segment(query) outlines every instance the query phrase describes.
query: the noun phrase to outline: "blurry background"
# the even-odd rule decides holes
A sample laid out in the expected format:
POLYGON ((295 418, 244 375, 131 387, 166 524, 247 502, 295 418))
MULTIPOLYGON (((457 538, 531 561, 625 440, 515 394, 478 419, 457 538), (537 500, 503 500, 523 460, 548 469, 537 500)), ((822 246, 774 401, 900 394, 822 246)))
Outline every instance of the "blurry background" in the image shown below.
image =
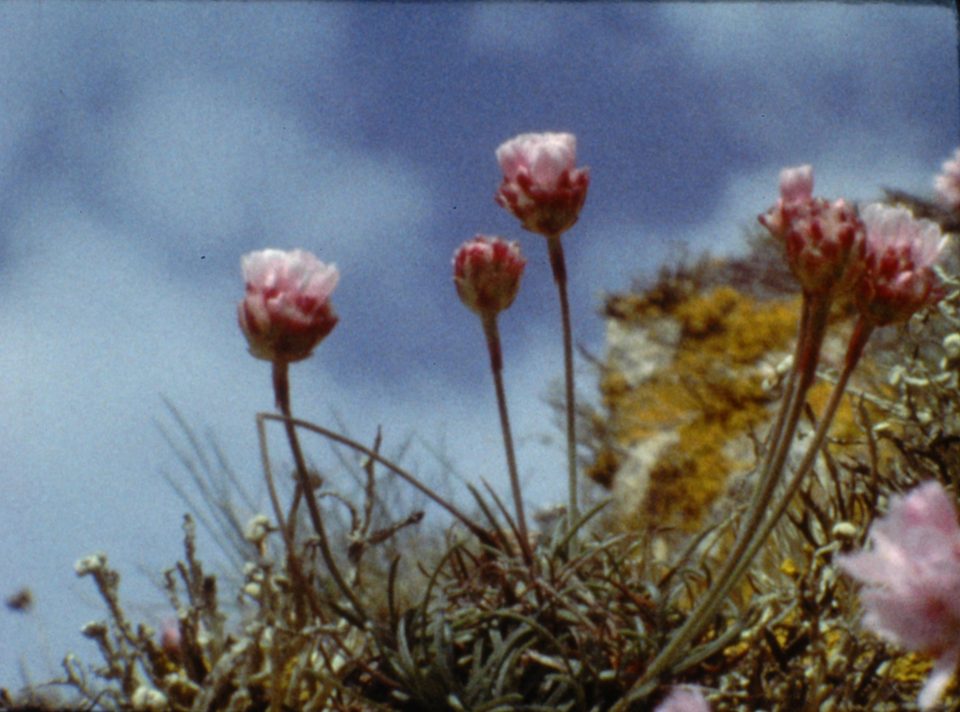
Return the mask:
MULTIPOLYGON (((530 263, 516 305, 501 317, 508 391, 523 474, 533 507, 564 498, 564 449, 545 397, 563 373, 558 310, 541 238, 527 233, 492 201, 499 177, 493 150, 520 131, 567 130, 579 136, 580 163, 592 167, 592 185, 581 220, 566 237, 576 341, 602 355, 601 296, 688 253, 741 251, 744 231, 776 199, 779 168, 808 161, 815 166, 817 195, 870 200, 886 185, 929 196, 932 178, 959 141, 956 18, 946 7, 747 4, 158 4, 9 2, 0 10, 0 596, 29 586, 36 602, 27 615, 0 608, 0 686, 19 687, 23 669, 36 681, 53 676, 68 649, 93 660, 94 648, 76 631, 103 613, 90 581, 73 574, 76 559, 102 549, 124 575, 122 594, 137 619, 156 624, 171 614, 143 571, 157 573, 180 557, 182 504, 161 476, 184 474, 157 425, 175 430, 164 396, 202 433, 212 432, 248 489, 261 493, 253 414, 272 407, 268 364, 251 359, 234 320, 242 290, 238 258, 252 249, 303 247, 341 268, 342 279, 333 299, 342 321, 312 360, 292 367, 294 411, 328 425, 338 416, 353 435, 368 442, 382 424, 388 452, 413 435, 406 463, 427 473, 442 471, 435 456, 442 452, 464 478, 487 477, 507 492, 494 400, 479 321, 455 298, 449 259, 460 242, 480 231, 520 240, 530 263)), ((325 444, 307 439, 311 455, 330 460, 325 444)), ((214 543, 204 540, 201 557, 217 559, 214 543)), ((592 373, 582 367, 580 388, 590 391, 592 373)))

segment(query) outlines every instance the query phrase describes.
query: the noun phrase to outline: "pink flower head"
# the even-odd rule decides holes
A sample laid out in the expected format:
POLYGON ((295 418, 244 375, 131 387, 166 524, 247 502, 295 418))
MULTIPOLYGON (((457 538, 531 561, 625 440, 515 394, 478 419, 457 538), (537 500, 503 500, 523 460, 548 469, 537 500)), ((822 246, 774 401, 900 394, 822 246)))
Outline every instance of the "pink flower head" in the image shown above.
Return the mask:
POLYGON ((960 658, 960 531, 955 503, 939 482, 931 481, 919 486, 904 496, 893 497, 887 514, 872 525, 869 534, 872 545, 870 550, 839 557, 839 566, 864 585, 861 600, 865 610, 864 625, 893 643, 938 657, 937 663, 920 696, 920 709, 926 709, 936 703, 949 681, 960 658))
POLYGON ((863 212, 863 220, 866 226, 865 268, 860 279, 857 300, 858 307, 863 315, 877 325, 884 325, 906 320, 921 307, 938 301, 943 295, 943 288, 933 268, 942 253, 947 241, 936 224, 928 220, 918 220, 904 207, 891 207, 876 203, 868 206, 863 212))
POLYGON ((293 362, 309 357, 317 344, 328 335, 338 321, 330 303, 330 296, 339 281, 339 273, 333 265, 326 265, 308 252, 301 250, 285 251, 268 249, 247 254, 242 259, 242 268, 245 281, 245 296, 238 306, 239 324, 249 343, 250 353, 258 358, 271 361, 293 362))
POLYGON ((462 244, 453 255, 454 281, 459 295, 464 304, 473 311, 481 315, 488 313, 496 314, 510 306, 518 293, 520 280, 526 263, 516 242, 507 242, 499 238, 478 235, 462 244))
POLYGON ((547 236, 558 235, 575 224, 586 197, 589 181, 589 169, 576 167, 576 137, 569 133, 525 133, 505 142, 496 150, 496 156, 504 177, 495 198, 497 203, 518 218, 525 229, 547 236))
POLYGON ((678 687, 673 689, 670 695, 666 698, 655 708, 654 712, 710 712, 710 707, 700 691, 692 687, 678 687))
POLYGON ((954 153, 952 158, 942 164, 941 173, 934 179, 934 186, 937 202, 947 210, 955 212, 960 210, 960 147, 954 153))
POLYGON ((782 169, 780 176, 780 198, 775 206, 759 217, 759 221, 777 238, 784 242, 789 266, 807 294, 817 294, 844 291, 851 286, 859 272, 863 251, 864 229, 855 209, 841 199, 831 203, 825 199, 812 197, 813 183, 813 171, 810 165, 782 169))
POLYGON ((181 652, 182 639, 179 624, 177 620, 168 619, 161 625, 160 642, 162 650, 170 657, 175 658, 179 656, 181 652))

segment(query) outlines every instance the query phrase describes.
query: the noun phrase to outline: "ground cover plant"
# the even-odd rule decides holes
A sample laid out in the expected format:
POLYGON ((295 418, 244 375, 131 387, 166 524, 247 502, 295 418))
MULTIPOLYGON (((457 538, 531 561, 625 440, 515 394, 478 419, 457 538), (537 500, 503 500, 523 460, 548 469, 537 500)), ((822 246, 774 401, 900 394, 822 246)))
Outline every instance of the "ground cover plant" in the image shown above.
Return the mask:
MULTIPOLYGON (((943 166, 933 202, 896 192, 869 206, 817 197, 810 165, 783 169, 778 200, 760 215, 768 259, 785 261, 800 298, 793 352, 774 389, 779 403, 769 418, 751 417, 743 427, 757 431, 757 458, 744 499, 733 503, 665 555, 655 555, 647 530, 611 526, 604 497, 583 498, 573 355, 563 238, 576 224, 590 185, 590 171, 576 164, 576 139, 567 133, 536 133, 511 138, 495 152, 504 177, 494 199, 544 241, 558 295, 567 473, 540 473, 567 485, 564 511, 530 516, 517 472, 504 374, 509 364, 509 334, 502 339, 496 318, 518 295, 526 261, 519 243, 481 234, 465 242, 453 256, 453 291, 479 319, 488 352, 511 492, 507 501, 485 482, 466 483, 473 505, 466 508, 384 454, 379 436, 370 446, 295 415, 292 365, 309 357, 338 324, 332 301, 340 272, 307 251, 266 249, 242 257, 244 292, 236 313, 251 355, 269 364, 276 411, 254 414, 270 511, 242 523, 225 507, 215 514, 241 567, 232 591, 204 568, 197 550, 195 514, 184 517, 184 559, 162 575, 174 617, 159 633, 130 619, 121 602, 119 574, 100 553, 77 562, 77 575, 91 579, 106 606, 106 616, 80 631, 99 647, 101 660, 91 664, 66 656, 63 678, 29 691, 2 691, 2 705, 67 703, 85 709, 204 710, 701 710, 928 709, 957 702, 951 687, 960 656, 960 525, 957 514, 960 371, 960 283, 946 236, 960 213, 960 154, 943 166), (311 467, 309 450, 323 439, 339 445, 355 488, 311 467), (843 323, 847 342, 835 374, 820 368, 825 339, 843 323), (843 402, 852 403, 857 427, 844 433, 863 447, 851 455, 831 429, 843 402), (292 478, 280 473, 266 434, 280 428, 293 461, 292 478), (853 387, 850 379, 866 359, 883 378, 853 387), (813 387, 827 382, 829 395, 814 407, 813 387), (241 604, 239 620, 226 615, 225 601, 241 604), (427 511, 446 516, 450 525, 428 522, 427 511), (392 497, 399 490, 416 492, 417 500, 392 497)), ((667 306, 692 278, 674 272, 647 291, 667 306)))

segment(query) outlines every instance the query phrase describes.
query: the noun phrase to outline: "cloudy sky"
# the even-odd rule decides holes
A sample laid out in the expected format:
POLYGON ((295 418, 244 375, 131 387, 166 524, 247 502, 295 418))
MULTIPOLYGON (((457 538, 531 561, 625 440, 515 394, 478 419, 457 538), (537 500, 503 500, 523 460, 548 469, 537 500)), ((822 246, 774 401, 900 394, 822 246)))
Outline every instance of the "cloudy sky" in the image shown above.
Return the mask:
MULTIPOLYGON (((743 230, 774 200, 779 167, 807 162, 815 166, 818 194, 870 200, 886 185, 929 195, 932 177, 959 141, 956 21, 948 8, 834 4, 283 4, 7 2, 0 5, 0 369, 0 482, 0 596, 28 585, 37 601, 29 616, 0 610, 0 686, 18 687, 22 661, 34 680, 50 677, 67 649, 94 658, 77 628, 102 614, 89 581, 74 578, 74 561, 101 549, 124 574, 123 595, 153 625, 166 615, 141 568, 156 572, 177 560, 183 507, 161 475, 184 473, 157 426, 173 423, 162 401, 167 397, 200 432, 211 431, 249 489, 261 493, 253 415, 272 406, 268 365, 249 357, 233 311, 242 291, 238 258, 252 249, 304 247, 338 266, 343 276, 333 299, 342 321, 311 361, 292 367, 295 410, 327 425, 338 415, 351 433, 368 441, 382 424, 388 451, 416 433, 408 463, 429 475, 441 471, 430 450, 444 449, 462 476, 505 484, 494 401, 479 322, 458 301, 451 283, 450 256, 460 242, 480 231, 520 240, 530 261, 516 305, 502 317, 508 395, 520 445, 520 468, 535 504, 547 504, 565 490, 563 448, 545 396, 562 371, 559 316, 541 237, 527 234, 492 201, 499 177, 493 151, 520 131, 567 130, 578 135, 581 164, 591 166, 592 185, 580 223, 566 236, 576 341, 602 354, 600 298, 688 252, 741 250, 743 230)), ((321 442, 309 441, 310 454, 321 464, 331 457, 321 442)), ((589 393, 593 375, 582 367, 579 386, 589 393)))

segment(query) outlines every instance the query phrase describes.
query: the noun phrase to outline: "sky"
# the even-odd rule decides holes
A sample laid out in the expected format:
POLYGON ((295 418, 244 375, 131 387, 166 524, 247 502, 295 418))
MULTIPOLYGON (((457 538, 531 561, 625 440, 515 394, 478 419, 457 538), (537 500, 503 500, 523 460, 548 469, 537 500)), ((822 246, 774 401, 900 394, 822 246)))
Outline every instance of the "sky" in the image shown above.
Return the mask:
MULTIPOLYGON (((183 504, 162 476, 187 477, 161 430, 176 431, 166 398, 200 434, 214 436, 245 486, 264 502, 253 414, 272 408, 269 365, 248 355, 234 309, 242 294, 240 256, 266 247, 307 249, 339 268, 342 279, 332 299, 341 321, 312 359, 291 367, 294 411, 323 425, 338 423, 367 443, 382 425, 387 454, 414 437, 404 463, 466 500, 461 482, 438 465, 438 449, 469 482, 485 477, 508 492, 495 403, 480 323, 455 297, 450 260, 457 245, 480 232, 518 240, 529 261, 518 300, 500 319, 507 388, 522 477, 533 508, 561 501, 566 485, 562 432, 545 398, 563 377, 559 311, 542 238, 527 232, 492 200, 500 178, 494 155, 497 145, 521 132, 563 130, 578 136, 579 164, 591 167, 591 187, 579 223, 565 235, 575 340, 593 354, 603 355, 602 298, 688 253, 734 254, 744 249, 743 234, 777 197, 777 174, 784 165, 813 164, 818 195, 870 201, 886 186, 930 196, 933 176, 960 141, 956 20, 949 8, 896 5, 700 3, 429 3, 97 3, 11 2, 0 4, 0 441, 0 597, 29 586, 36 604, 26 616, 0 608, 0 687, 51 678, 68 650, 94 662, 96 650, 77 632, 82 623, 105 616, 89 580, 75 578, 74 561, 101 550, 123 575, 121 594, 135 617, 155 626, 171 614, 148 578, 180 558, 183 504)), ((306 439, 307 452, 319 465, 334 466, 324 442, 306 439)), ((577 386, 589 398, 597 377, 581 360, 577 386)), ((202 537, 201 558, 216 563, 216 545, 202 537)))

